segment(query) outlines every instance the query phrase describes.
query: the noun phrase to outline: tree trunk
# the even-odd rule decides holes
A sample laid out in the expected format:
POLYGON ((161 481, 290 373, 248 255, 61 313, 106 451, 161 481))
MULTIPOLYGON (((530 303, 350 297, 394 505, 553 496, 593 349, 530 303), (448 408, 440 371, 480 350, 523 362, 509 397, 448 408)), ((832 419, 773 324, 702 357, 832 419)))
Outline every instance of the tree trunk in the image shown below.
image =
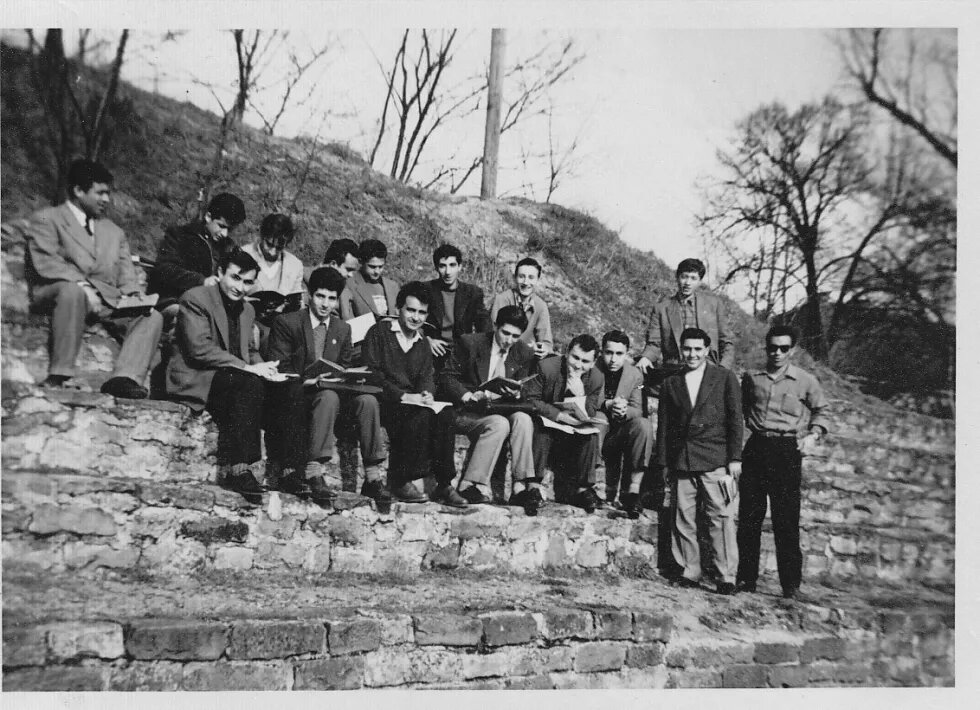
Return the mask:
POLYGON ((820 298, 818 288, 817 273, 812 254, 807 254, 805 260, 807 276, 806 289, 807 299, 803 309, 805 314, 803 322, 803 339, 806 347, 813 357, 819 361, 826 362, 828 358, 826 342, 823 331, 820 298))
POLYGON ((498 28, 492 29, 487 111, 485 129, 485 139, 481 188, 481 199, 494 198, 496 194, 500 130, 500 113, 502 94, 502 68, 504 60, 505 40, 505 30, 498 28))
POLYGON ((90 131, 91 138, 87 152, 87 157, 91 160, 99 160, 104 136, 104 121, 107 110, 114 100, 116 92, 129 31, 128 29, 124 29, 121 34, 115 58, 110 73, 109 83, 102 98, 90 131))

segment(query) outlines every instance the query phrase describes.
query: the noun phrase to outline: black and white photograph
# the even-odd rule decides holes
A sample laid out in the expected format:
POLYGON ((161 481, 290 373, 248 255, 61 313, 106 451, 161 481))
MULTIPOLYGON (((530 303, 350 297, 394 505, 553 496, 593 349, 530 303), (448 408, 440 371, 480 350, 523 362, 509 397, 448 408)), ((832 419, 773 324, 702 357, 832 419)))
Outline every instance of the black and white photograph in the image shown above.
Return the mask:
MULTIPOLYGON (((2 694, 26 707, 57 702, 115 703, 374 702, 376 691, 630 691, 626 693, 400 694, 397 702, 678 703, 964 705, 977 655, 976 482, 957 493, 957 392, 976 388, 971 319, 957 349, 958 122, 976 119, 977 23, 966 3, 692 2, 43 2, 13 0, 0 11, 0 373, 2 420, 2 694)), ((976 403, 961 401, 959 454, 969 462, 976 403)), ((960 256, 970 296, 975 247, 960 256)))

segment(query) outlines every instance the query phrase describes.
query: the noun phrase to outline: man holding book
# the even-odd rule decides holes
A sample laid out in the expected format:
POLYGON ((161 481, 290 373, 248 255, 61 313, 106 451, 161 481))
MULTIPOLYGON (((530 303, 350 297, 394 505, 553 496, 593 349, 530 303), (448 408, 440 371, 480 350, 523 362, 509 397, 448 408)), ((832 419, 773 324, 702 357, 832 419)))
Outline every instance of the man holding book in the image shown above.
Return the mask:
POLYGON ((265 351, 271 322, 278 314, 296 311, 302 308, 303 275, 303 263, 285 248, 294 236, 295 228, 290 218, 283 214, 274 213, 266 216, 262 221, 258 238, 254 242, 243 247, 243 251, 253 257, 260 268, 254 290, 248 297, 256 311, 256 321, 260 334, 260 350, 265 351))
POLYGON ((536 422, 533 446, 536 476, 539 480, 549 462, 555 474, 555 498, 557 502, 571 503, 592 514, 601 503, 595 492, 598 430, 590 420, 597 415, 602 400, 604 381, 602 373, 594 367, 600 346, 591 335, 581 334, 573 338, 564 357, 545 358, 538 362, 538 378, 529 382, 526 394, 540 420, 536 422))
POLYGON ((528 323, 519 340, 532 347, 536 357, 540 359, 552 353, 553 349, 553 340, 549 310, 547 305, 536 293, 542 269, 538 261, 530 257, 526 257, 517 262, 514 273, 514 287, 496 295, 492 305, 490 316, 494 321, 500 309, 507 306, 518 306, 526 315, 528 323))
MULTIPOLYGON (((327 375, 310 377, 310 370, 323 361, 337 364, 342 368, 348 367, 352 360, 351 327, 334 313, 345 286, 345 279, 336 269, 321 267, 313 271, 308 282, 309 304, 307 308, 281 315, 273 321, 267 347, 268 359, 280 361, 279 371, 301 375, 305 380, 307 409, 309 416, 306 476, 315 497, 332 497, 334 491, 324 490, 323 466, 335 455, 337 428, 351 426, 355 429, 365 469, 365 479, 360 492, 384 505, 391 499, 382 482, 379 465, 385 458, 378 401, 373 394, 351 387, 330 384, 327 375)), ((280 485, 280 490, 304 494, 304 481, 285 480, 280 485)))
POLYGON ((115 337, 125 334, 111 377, 102 385, 102 392, 118 397, 139 399, 148 396, 143 383, 162 331, 163 319, 160 313, 147 307, 143 315, 122 318, 116 309, 125 296, 139 296, 141 292, 125 233, 105 216, 109 206, 113 176, 105 167, 95 161, 75 160, 68 170, 68 200, 58 206, 45 208, 32 215, 26 234, 27 246, 26 272, 32 311, 51 314, 51 348, 48 375, 43 385, 54 387, 66 386, 74 375, 87 321, 101 321, 115 337))
POLYGON ((534 428, 529 405, 522 399, 522 388, 529 380, 535 359, 531 348, 518 340, 527 326, 527 316, 517 306, 506 306, 497 313, 494 332, 463 335, 442 375, 442 389, 447 399, 456 405, 456 428, 471 439, 470 457, 459 485, 460 495, 472 504, 489 503, 491 499, 480 489, 489 485, 491 475, 506 442, 510 443, 513 482, 516 490, 510 504, 522 506, 528 515, 536 515, 542 501, 535 473, 532 446, 534 428), (528 410, 519 410, 521 402, 528 410))
POLYGON ((379 321, 368 331, 363 342, 363 357, 365 365, 381 376, 382 422, 388 434, 390 445, 388 484, 393 497, 404 502, 424 502, 426 498, 413 482, 432 474, 438 484, 430 496, 432 500, 449 506, 465 507, 468 503, 451 485, 456 475, 454 457, 455 442, 454 417, 451 407, 434 401, 435 375, 431 350, 421 332, 430 304, 430 292, 425 283, 415 281, 402 286, 396 298, 397 319, 379 321))

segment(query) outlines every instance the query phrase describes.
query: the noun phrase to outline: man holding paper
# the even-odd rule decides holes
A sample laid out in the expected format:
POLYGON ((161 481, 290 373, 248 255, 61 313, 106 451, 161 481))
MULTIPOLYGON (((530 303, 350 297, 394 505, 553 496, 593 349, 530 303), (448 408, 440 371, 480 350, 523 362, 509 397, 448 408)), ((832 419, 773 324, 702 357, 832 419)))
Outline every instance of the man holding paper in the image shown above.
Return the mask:
POLYGON ((730 370, 707 362, 711 339, 704 330, 689 327, 681 333, 680 342, 685 371, 665 378, 659 399, 656 459, 660 468, 669 472, 672 489, 673 535, 673 555, 683 571, 675 583, 685 587, 698 587, 702 574, 697 536, 696 514, 699 501, 705 502, 710 523, 710 537, 719 576, 716 592, 727 595, 734 594, 738 557, 734 517, 737 506, 737 485, 741 470, 741 454, 743 431, 739 382, 730 370))
POLYGON ((454 458, 455 443, 454 414, 448 403, 434 401, 435 377, 432 354, 421 330, 427 316, 430 303, 430 292, 425 283, 414 281, 402 287, 396 297, 397 319, 380 321, 369 330, 363 342, 363 357, 365 364, 382 378, 381 408, 382 422, 388 434, 390 447, 388 482, 392 496, 403 502, 424 502, 426 498, 413 482, 430 475, 435 477, 437 485, 430 497, 433 501, 455 507, 467 507, 467 501, 451 486, 456 474, 454 458))
MULTIPOLYGON (((351 424, 356 431, 366 476, 360 493, 384 505, 391 499, 382 482, 379 467, 385 456, 381 433, 380 410, 375 395, 323 387, 330 374, 306 379, 306 398, 309 414, 308 457, 305 469, 305 479, 315 482, 323 480, 323 466, 333 458, 336 444, 336 427, 351 424)), ((308 282, 309 306, 296 312, 281 315, 272 323, 267 352, 269 359, 280 361, 280 371, 303 376, 319 359, 328 360, 346 368, 352 360, 351 327, 334 314, 339 298, 345 287, 345 278, 333 268, 322 267, 313 271, 308 282)), ((303 482, 282 481, 284 491, 302 493, 303 482)))
POLYGON ((529 382, 526 395, 540 418, 536 424, 533 445, 536 476, 539 481, 549 461, 555 474, 555 498, 557 502, 571 503, 592 514, 602 504, 595 492, 598 429, 591 421, 597 415, 602 400, 604 381, 603 374, 594 368, 600 345, 591 335, 583 334, 573 338, 564 357, 545 358, 538 362, 538 379, 529 382))
POLYGON ((460 495, 472 504, 489 503, 491 499, 480 489, 489 485, 491 474, 506 442, 510 443, 513 480, 516 488, 521 488, 511 497, 511 504, 523 507, 528 515, 536 515, 542 501, 535 474, 532 446, 534 425, 529 411, 519 411, 515 405, 522 399, 522 381, 529 377, 535 358, 531 348, 519 340, 527 325, 527 317, 518 306, 505 306, 497 313, 494 332, 463 335, 442 375, 443 389, 447 399, 460 406, 456 412, 456 428, 468 436, 471 442, 470 457, 459 485, 460 495), (490 410, 495 406, 500 408, 511 407, 497 414, 490 410))

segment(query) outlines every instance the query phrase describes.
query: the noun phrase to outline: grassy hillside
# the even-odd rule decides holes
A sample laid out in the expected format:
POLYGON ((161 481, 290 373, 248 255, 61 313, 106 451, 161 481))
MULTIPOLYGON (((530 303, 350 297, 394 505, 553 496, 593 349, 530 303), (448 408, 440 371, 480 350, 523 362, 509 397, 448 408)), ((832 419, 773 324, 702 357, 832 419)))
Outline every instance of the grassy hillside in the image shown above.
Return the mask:
MULTIPOLYGON (((241 244, 253 239, 262 217, 273 210, 291 214, 300 229, 291 249, 307 263, 318 263, 329 241, 339 237, 383 239, 389 246, 391 275, 400 280, 432 277, 431 250, 442 241, 454 242, 465 252, 467 263, 464 278, 481 284, 489 296, 508 285, 514 261, 528 253, 545 263, 544 296, 551 306, 559 343, 579 332, 621 328, 642 342, 648 313, 657 299, 674 291, 673 266, 623 243, 616 234, 590 216, 556 205, 537 204, 521 199, 486 201, 417 190, 378 174, 346 146, 268 137, 246 127, 229 144, 223 173, 214 190, 238 193, 246 203, 249 218, 234 235, 241 244)), ((111 128, 103 160, 116 177, 112 218, 126 230, 134 250, 152 259, 165 226, 189 220, 197 211, 197 194, 218 137, 219 117, 202 109, 121 84, 111 114, 111 128)), ((2 221, 13 221, 50 202, 55 173, 42 110, 32 84, 25 52, 2 46, 2 106, 2 197, 2 221)), ((759 362, 762 327, 733 304, 731 308, 741 362, 759 362)), ((80 82, 102 82, 98 72, 85 71, 80 82)))

